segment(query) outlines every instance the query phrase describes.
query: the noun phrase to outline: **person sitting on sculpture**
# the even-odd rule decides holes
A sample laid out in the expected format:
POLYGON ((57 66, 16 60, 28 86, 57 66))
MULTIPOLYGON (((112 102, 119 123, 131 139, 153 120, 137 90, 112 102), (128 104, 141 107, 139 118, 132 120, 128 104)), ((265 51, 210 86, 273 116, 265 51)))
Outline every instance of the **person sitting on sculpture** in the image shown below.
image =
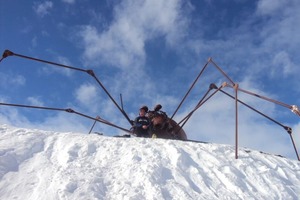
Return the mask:
POLYGON ((148 117, 146 115, 148 111, 148 107, 146 106, 142 106, 139 110, 139 116, 137 117, 136 118, 133 123, 134 133, 135 133, 137 137, 150 137, 149 133, 149 129, 150 121, 148 117))

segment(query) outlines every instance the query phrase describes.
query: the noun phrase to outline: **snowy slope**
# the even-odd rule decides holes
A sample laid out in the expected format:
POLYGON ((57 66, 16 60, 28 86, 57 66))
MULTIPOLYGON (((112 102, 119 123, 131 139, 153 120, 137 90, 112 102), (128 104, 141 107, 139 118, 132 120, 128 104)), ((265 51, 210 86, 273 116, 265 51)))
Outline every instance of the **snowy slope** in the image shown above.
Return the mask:
POLYGON ((1 125, 0 130, 0 199, 10 200, 15 199, 35 200, 80 199, 84 200, 91 199, 184 199, 280 199, 300 199, 300 162, 272 155, 263 154, 253 150, 239 149, 239 160, 234 158, 234 147, 227 145, 208 144, 156 139, 130 138, 117 138, 101 136, 94 134, 89 135, 77 133, 60 133, 45 131, 24 129, 1 125))

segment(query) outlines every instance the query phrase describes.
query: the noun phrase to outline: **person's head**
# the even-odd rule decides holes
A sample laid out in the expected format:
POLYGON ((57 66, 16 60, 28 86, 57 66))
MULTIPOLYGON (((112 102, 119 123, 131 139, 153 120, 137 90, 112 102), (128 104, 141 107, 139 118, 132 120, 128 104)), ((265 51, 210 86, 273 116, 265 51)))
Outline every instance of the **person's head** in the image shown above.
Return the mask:
POLYGON ((141 116, 145 116, 148 111, 148 107, 146 106, 142 106, 139 110, 139 115, 141 116))

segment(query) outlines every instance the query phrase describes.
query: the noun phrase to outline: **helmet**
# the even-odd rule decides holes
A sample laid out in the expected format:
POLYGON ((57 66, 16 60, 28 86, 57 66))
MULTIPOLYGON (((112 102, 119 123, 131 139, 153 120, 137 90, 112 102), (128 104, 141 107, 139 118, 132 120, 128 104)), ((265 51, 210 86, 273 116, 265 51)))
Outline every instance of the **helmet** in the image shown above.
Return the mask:
POLYGON ((154 107, 154 111, 158 111, 163 107, 159 104, 158 104, 154 107))
POLYGON ((144 105, 144 106, 141 107, 140 110, 145 110, 143 111, 148 112, 148 107, 144 105))

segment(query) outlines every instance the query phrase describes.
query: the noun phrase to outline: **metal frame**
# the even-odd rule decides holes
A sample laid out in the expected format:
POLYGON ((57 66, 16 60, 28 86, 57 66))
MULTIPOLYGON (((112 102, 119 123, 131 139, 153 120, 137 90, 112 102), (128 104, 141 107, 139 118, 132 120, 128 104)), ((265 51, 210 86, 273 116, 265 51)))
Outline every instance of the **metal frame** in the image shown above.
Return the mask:
MULTIPOLYGON (((199 101, 193 110, 186 115, 178 124, 183 124, 179 127, 182 128, 184 126, 196 110, 197 110, 212 97, 218 92, 221 92, 231 98, 235 100, 235 158, 238 159, 238 102, 245 106, 270 120, 280 126, 284 128, 288 133, 292 142, 296 155, 299 161, 300 161, 299 155, 292 135, 292 129, 289 127, 282 124, 238 99, 238 92, 242 92, 251 95, 287 108, 300 117, 300 111, 296 105, 289 105, 282 102, 271 99, 240 88, 238 84, 233 81, 210 57, 201 70, 174 112, 170 119, 174 117, 201 76, 206 68, 211 64, 230 82, 228 83, 225 82, 218 88, 215 84, 211 83, 208 90, 205 94, 199 101), (222 90, 222 89, 226 87, 231 87, 234 91, 234 96, 231 95, 222 90), (214 88, 215 90, 211 95, 207 97, 207 96, 214 88)), ((5 50, 0 61, 10 56, 15 56, 27 59, 45 63, 56 66, 70 69, 86 73, 93 77, 99 85, 126 119, 132 126, 132 121, 128 116, 123 107, 122 95, 120 93, 121 108, 104 86, 100 81, 95 74, 93 70, 88 69, 88 70, 65 65, 49 61, 39 59, 15 53, 9 50, 5 50)), ((56 108, 37 106, 33 106, 18 104, 0 103, 1 106, 11 106, 28 108, 48 110, 59 111, 63 111, 76 114, 89 119, 94 120, 94 122, 89 132, 90 134, 93 129, 97 121, 98 122, 117 128, 130 134, 133 134, 130 130, 123 128, 112 123, 99 117, 92 117, 76 111, 70 108, 64 109, 60 108, 56 108)))

